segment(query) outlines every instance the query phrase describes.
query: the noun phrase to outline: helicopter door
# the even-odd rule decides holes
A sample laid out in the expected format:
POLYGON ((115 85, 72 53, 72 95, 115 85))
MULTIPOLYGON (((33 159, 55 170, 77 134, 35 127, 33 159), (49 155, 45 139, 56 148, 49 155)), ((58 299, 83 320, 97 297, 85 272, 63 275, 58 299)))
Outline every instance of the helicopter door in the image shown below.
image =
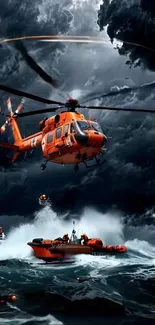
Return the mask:
POLYGON ((50 132, 49 133, 47 136, 47 142, 48 154, 52 155, 52 156, 59 153, 60 155, 60 149, 64 144, 61 138, 62 130, 62 128, 60 127, 54 131, 50 132))

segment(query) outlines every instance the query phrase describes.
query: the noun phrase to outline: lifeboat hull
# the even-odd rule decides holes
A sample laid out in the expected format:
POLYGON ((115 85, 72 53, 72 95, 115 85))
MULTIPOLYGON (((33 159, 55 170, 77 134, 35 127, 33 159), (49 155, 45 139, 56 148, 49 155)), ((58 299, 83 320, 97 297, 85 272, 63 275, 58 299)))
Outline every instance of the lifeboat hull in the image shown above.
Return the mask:
POLYGON ((57 241, 51 241, 39 239, 41 240, 37 242, 32 241, 27 243, 33 250, 36 258, 51 262, 52 261, 61 260, 72 257, 72 256, 82 254, 96 255, 115 254, 125 253, 127 251, 126 247, 121 245, 113 246, 107 246, 103 245, 99 247, 92 247, 88 245, 72 244, 67 244, 57 243, 57 241))

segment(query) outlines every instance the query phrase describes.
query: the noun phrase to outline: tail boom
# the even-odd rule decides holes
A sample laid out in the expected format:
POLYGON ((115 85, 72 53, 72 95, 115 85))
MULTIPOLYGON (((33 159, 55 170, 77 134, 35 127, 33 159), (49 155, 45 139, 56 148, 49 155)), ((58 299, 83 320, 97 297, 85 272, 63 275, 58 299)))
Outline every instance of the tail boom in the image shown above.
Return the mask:
POLYGON ((14 117, 10 117, 8 120, 8 121, 11 126, 13 134, 14 139, 14 143, 15 145, 19 145, 21 143, 22 139, 19 128, 16 121, 14 117))
POLYGON ((41 147, 42 137, 42 132, 38 132, 38 133, 32 135, 26 138, 22 139, 22 141, 20 143, 19 150, 22 151, 27 151, 34 148, 39 147, 41 147))
POLYGON ((20 152, 27 151, 36 147, 40 147, 41 146, 42 138, 42 132, 38 132, 40 133, 37 133, 21 140, 22 141, 18 142, 18 146, 17 144, 11 144, 2 142, 0 143, 0 147, 4 147, 16 151, 20 152))
POLYGON ((11 149, 17 151, 19 150, 19 146, 13 144, 5 143, 1 142, 3 143, 0 143, 0 147, 3 147, 11 149))

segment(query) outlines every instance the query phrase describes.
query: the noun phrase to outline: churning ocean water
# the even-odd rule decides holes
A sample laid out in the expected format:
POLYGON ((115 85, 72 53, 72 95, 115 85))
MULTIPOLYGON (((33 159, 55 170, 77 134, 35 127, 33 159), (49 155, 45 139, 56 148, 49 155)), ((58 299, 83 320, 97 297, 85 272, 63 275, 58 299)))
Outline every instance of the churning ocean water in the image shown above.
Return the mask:
POLYGON ((127 242, 123 234, 123 222, 119 217, 108 214, 104 215, 92 210, 86 209, 80 221, 76 221, 76 229, 79 236, 84 231, 90 236, 101 237, 106 244, 125 244, 128 248, 127 254, 123 256, 90 256, 78 255, 72 263, 60 264, 46 264, 42 261, 36 259, 32 254, 32 250, 26 243, 36 237, 41 237, 51 239, 61 235, 66 231, 71 232, 72 228, 72 222, 59 220, 50 207, 44 207, 40 212, 36 214, 35 218, 30 224, 23 224, 16 228, 12 228, 8 234, 6 240, 0 247, 0 280, 1 294, 15 294, 17 298, 16 302, 4 305, 0 305, 0 324, 24 325, 79 324, 154 324, 154 308, 155 304, 154 297, 155 280, 154 276, 155 270, 155 248, 145 241, 140 241, 136 239, 127 242), (107 309, 107 300, 111 299, 119 305, 112 305, 107 309), (120 304, 123 304, 125 309, 120 308, 120 304), (81 281, 76 280, 79 276, 81 281))

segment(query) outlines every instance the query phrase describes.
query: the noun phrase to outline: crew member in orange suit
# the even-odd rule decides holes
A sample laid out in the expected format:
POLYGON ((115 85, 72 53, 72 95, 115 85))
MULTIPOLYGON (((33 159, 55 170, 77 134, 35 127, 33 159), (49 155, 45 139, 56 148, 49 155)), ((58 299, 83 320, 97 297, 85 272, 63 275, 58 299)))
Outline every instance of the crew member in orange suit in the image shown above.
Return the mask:
POLYGON ((86 245, 87 245, 87 243, 89 239, 87 235, 85 234, 81 234, 81 240, 83 240, 83 244, 86 245))
POLYGON ((65 233, 62 239, 63 241, 63 242, 67 244, 69 240, 69 238, 68 233, 65 233))

